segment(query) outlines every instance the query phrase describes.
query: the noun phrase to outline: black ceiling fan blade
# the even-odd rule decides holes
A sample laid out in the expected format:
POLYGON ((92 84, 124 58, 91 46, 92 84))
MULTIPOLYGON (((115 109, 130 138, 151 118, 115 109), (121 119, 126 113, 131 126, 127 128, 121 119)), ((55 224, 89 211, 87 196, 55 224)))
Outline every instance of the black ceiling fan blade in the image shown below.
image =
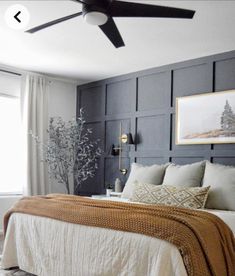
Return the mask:
POLYGON ((87 4, 86 5, 89 3, 86 3, 86 0, 71 0, 71 1, 83 4, 87 4))
POLYGON ((34 33, 41 30, 49 27, 54 25, 68 20, 79 16, 82 15, 82 12, 78 12, 78 13, 73 14, 57 19, 44 24, 38 26, 33 28, 26 31, 28 33, 34 33))
POLYGON ((195 11, 191 10, 184 9, 178 8, 168 7, 153 5, 143 4, 131 2, 113 1, 109 8, 110 15, 114 17, 156 17, 177 18, 184 18, 189 19, 193 18, 195 11))
POLYGON ((107 22, 103 25, 99 26, 100 28, 109 39, 116 48, 118 48, 124 46, 125 46, 124 42, 116 25, 113 19, 113 18, 110 17, 107 22))
POLYGON ((82 4, 90 6, 90 5, 99 6, 100 4, 103 5, 108 5, 106 4, 110 2, 108 1, 114 1, 112 0, 71 0, 71 1, 79 3, 80 2, 82 4))

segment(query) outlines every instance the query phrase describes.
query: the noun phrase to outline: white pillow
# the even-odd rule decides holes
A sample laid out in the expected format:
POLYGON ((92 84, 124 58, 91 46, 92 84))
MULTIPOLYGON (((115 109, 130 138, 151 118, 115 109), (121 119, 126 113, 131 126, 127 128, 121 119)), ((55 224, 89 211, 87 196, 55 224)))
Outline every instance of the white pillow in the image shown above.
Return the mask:
POLYGON ((125 185, 122 195, 123 198, 132 198, 133 184, 136 181, 141 182, 148 183, 156 185, 161 185, 162 182, 164 177, 166 167, 170 164, 158 165, 157 164, 150 166, 144 166, 140 164, 134 163, 132 163, 131 170, 129 177, 125 185))
POLYGON ((206 166, 205 173, 203 181, 203 186, 207 186, 209 184, 211 187, 206 205, 206 208, 210 209, 214 209, 231 210, 235 211, 235 167, 222 165, 218 164, 213 164, 207 161, 206 166))
POLYGON ((183 165, 179 165, 171 164, 167 167, 163 182, 163 185, 167 185, 181 187, 197 187, 201 186, 202 179, 204 174, 205 166, 205 161, 201 161, 203 162, 192 163, 194 164, 183 165))

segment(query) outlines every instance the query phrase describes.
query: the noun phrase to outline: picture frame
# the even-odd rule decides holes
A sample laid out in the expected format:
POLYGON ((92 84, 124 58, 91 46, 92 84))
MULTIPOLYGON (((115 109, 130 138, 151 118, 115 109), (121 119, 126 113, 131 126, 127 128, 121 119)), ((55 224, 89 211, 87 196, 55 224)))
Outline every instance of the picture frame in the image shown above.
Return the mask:
POLYGON ((206 93, 176 98, 176 126, 175 141, 176 145, 210 144, 230 144, 235 143, 235 90, 230 90, 226 91, 222 91, 213 93, 206 93))

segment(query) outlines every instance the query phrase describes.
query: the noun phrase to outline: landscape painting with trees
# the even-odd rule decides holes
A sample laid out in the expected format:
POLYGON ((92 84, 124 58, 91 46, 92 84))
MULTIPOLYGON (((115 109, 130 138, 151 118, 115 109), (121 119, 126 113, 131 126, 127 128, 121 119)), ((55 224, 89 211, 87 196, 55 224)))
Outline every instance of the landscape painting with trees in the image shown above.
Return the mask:
POLYGON ((176 117, 176 144, 203 144, 226 143, 235 143, 235 90, 220 92, 203 94, 185 97, 177 98, 176 117))

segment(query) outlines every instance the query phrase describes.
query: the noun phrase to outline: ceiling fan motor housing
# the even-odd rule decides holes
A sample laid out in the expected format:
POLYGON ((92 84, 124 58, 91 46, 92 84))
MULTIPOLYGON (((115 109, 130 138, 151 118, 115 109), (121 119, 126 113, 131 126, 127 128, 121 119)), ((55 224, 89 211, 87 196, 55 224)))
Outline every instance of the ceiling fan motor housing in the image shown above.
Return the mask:
POLYGON ((86 22, 92 25, 98 25, 100 26, 105 24, 108 20, 109 16, 107 10, 111 2, 110 0, 106 0, 104 1, 94 1, 94 4, 90 4, 90 5, 83 4, 82 11, 83 12, 83 16, 86 22))

